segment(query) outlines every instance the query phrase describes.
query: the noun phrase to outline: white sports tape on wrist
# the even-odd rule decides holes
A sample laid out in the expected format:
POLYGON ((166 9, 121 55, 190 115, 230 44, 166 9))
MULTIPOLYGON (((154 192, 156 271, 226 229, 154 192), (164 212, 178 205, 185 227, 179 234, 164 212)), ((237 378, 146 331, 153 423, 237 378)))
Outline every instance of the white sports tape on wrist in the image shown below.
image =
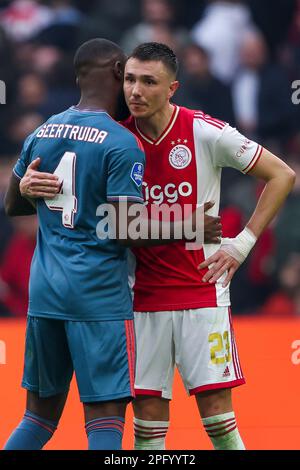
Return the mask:
POLYGON ((257 237, 246 227, 236 238, 226 238, 222 239, 221 249, 230 255, 234 258, 241 264, 243 263, 246 258, 257 241, 257 237))

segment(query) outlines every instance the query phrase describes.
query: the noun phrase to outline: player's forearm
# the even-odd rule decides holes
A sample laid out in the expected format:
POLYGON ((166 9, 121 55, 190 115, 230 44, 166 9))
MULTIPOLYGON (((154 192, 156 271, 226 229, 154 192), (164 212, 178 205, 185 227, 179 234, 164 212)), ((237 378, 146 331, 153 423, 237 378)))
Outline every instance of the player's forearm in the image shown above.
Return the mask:
MULTIPOLYGON (((120 244, 130 247, 141 247, 165 245, 182 240, 189 242, 197 241, 198 243, 202 243, 204 239, 204 233, 205 219, 208 226, 211 221, 204 218, 204 210, 208 210, 208 206, 202 206, 196 209, 188 218, 176 220, 175 222, 170 222, 175 215, 167 208, 161 208, 155 217, 151 218, 145 206, 141 204, 135 204, 124 202, 110 203, 112 205, 104 210, 109 214, 112 231, 120 244), (165 220, 159 220, 162 215, 165 220), (110 210, 111 207, 115 210, 110 210)), ((212 230, 212 234, 219 234, 218 218, 216 218, 216 228, 212 230)), ((215 238, 210 235, 210 239, 215 238)))
POLYGON ((204 262, 199 265, 199 269, 210 268, 203 278, 203 282, 216 282, 227 270, 227 276, 223 284, 223 288, 227 286, 240 264, 242 264, 249 254, 255 244, 257 239, 276 214, 288 195, 292 188, 295 180, 295 173, 286 165, 279 161, 276 156, 274 169, 268 165, 266 169, 261 167, 256 170, 257 176, 265 178, 266 185, 254 212, 245 229, 234 238, 223 238, 221 248, 213 255, 208 258, 204 262))
POLYGON ((295 173, 288 168, 282 171, 279 175, 269 180, 266 185, 261 195, 255 210, 247 225, 254 235, 258 238, 277 213, 292 189, 295 181, 295 173))
POLYGON ((26 199, 22 197, 19 188, 19 180, 13 174, 10 181, 9 187, 5 196, 4 203, 5 211, 8 216, 18 216, 31 215, 36 213, 35 207, 26 199))
POLYGON ((186 239, 185 234, 183 222, 181 221, 175 223, 171 222, 170 223, 157 221, 149 219, 144 221, 144 226, 142 225, 139 238, 133 237, 135 238, 130 237, 130 229, 127 234, 127 238, 123 240, 119 239, 120 243, 126 246, 135 248, 146 247, 158 246, 163 245, 167 245, 176 241, 183 240, 190 241, 188 242, 194 241, 195 237, 186 239))

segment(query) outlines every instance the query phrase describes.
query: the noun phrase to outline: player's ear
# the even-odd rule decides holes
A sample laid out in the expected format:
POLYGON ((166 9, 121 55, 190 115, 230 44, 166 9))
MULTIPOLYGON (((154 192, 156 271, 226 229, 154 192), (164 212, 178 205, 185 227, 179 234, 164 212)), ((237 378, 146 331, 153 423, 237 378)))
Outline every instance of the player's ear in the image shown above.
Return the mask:
POLYGON ((117 80, 123 80, 124 74, 124 66, 120 61, 116 61, 113 68, 113 72, 117 80))
POLYGON ((179 81, 176 80, 176 81, 171 82, 169 90, 169 95, 168 97, 169 99, 172 98, 175 93, 179 87, 179 81))

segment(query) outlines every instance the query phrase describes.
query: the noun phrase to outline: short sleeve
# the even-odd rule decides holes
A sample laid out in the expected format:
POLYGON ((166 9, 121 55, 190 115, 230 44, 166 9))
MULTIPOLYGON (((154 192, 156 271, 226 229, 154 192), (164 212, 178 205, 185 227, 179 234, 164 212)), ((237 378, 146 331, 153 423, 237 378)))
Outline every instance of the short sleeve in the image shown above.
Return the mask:
POLYGON ((139 148, 130 147, 130 148, 118 149, 109 153, 108 169, 107 190, 107 201, 120 201, 123 199, 130 201, 143 202, 142 187, 145 163, 145 156, 143 151, 139 148))
POLYGON ((32 145, 33 137, 31 133, 26 139, 23 145, 23 147, 20 156, 17 161, 13 169, 13 172, 17 178, 21 179, 23 177, 26 172, 27 168, 30 163, 30 159, 31 143, 32 145))
POLYGON ((216 140, 215 149, 213 157, 215 167, 232 167, 244 173, 247 173, 254 168, 262 153, 263 147, 257 143, 244 136, 231 126, 227 125, 219 135, 218 139, 216 140))

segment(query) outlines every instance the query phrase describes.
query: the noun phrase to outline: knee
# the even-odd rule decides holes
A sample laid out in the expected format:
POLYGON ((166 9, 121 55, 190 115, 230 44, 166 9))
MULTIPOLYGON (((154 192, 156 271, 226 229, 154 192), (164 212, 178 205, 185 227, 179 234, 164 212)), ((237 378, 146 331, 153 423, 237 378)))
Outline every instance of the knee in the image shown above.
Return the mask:
POLYGON ((134 413, 135 417, 143 420, 150 421, 169 421, 169 400, 164 399, 160 398, 144 397, 137 397, 133 402, 134 413))
POLYGON ((202 418, 215 415, 221 414, 227 412, 232 411, 231 390, 229 389, 221 389, 221 390, 205 392, 197 394, 196 398, 200 413, 202 418))

